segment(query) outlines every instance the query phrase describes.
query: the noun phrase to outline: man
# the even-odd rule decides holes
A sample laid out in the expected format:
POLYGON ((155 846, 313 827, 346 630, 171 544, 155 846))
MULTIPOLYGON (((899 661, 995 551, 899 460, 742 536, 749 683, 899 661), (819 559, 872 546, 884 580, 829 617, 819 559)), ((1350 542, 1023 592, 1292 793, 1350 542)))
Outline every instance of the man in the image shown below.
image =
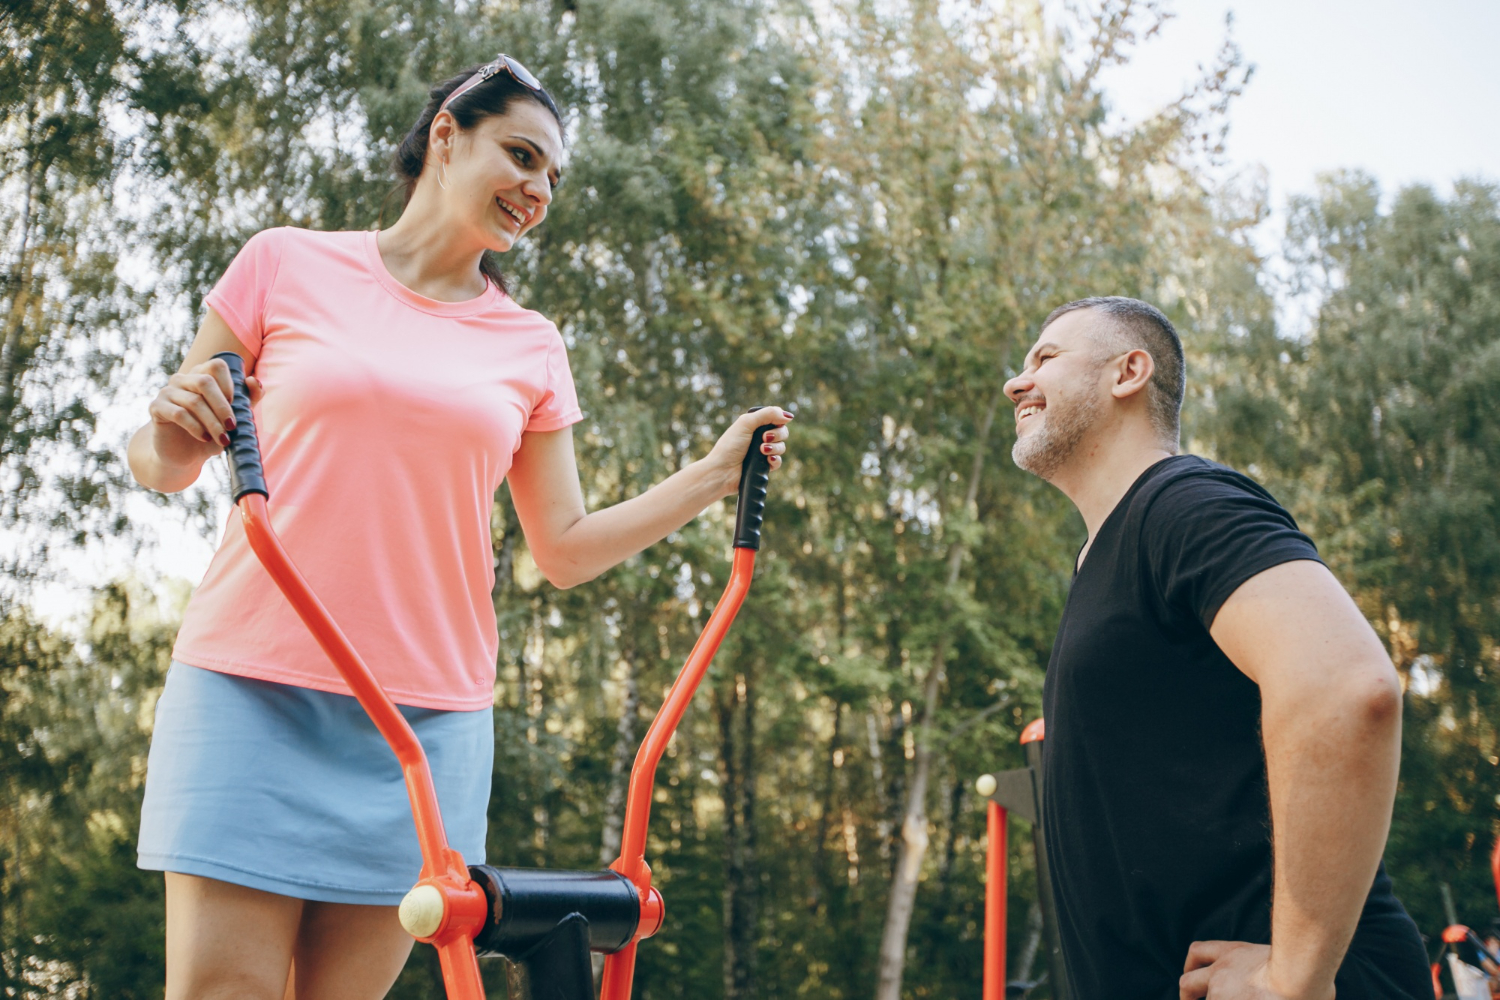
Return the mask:
POLYGON ((1053 312, 1006 392, 1016 405, 1015 463, 1060 488, 1077 506, 1088 529, 1046 675, 1045 831, 1067 970, 1078 1000, 1341 1000, 1432 997, 1423 943, 1381 866, 1399 767, 1401 688, 1384 647, 1288 513, 1249 478, 1178 450, 1185 363, 1177 334, 1162 312, 1138 300, 1108 296, 1071 302, 1053 312))
MULTIPOLYGON (((1479 964, 1486 976, 1486 984, 1492 997, 1500 997, 1500 964, 1481 954, 1479 964)), ((1484 939, 1484 945, 1490 955, 1500 956, 1500 919, 1491 920, 1488 933, 1484 939)))

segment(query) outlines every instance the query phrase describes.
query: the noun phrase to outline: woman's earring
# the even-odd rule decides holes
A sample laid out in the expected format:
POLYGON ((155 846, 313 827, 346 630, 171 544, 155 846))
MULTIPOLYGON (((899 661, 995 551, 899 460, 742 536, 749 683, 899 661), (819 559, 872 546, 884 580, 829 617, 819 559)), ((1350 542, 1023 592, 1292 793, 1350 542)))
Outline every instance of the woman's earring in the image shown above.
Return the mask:
POLYGON ((440 162, 438 174, 438 181, 441 188, 446 191, 448 188, 445 177, 446 169, 446 162, 440 162))

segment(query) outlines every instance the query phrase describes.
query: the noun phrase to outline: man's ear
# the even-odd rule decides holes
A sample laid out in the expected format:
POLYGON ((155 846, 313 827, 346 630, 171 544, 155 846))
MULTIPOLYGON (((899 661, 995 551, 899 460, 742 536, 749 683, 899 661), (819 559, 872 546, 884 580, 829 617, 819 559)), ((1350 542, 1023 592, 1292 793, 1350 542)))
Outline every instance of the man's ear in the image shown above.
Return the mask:
POLYGON ((1111 389, 1112 395, 1118 399, 1124 399, 1143 391, 1149 383, 1154 373, 1154 359, 1145 349, 1132 349, 1115 360, 1115 379, 1111 389))

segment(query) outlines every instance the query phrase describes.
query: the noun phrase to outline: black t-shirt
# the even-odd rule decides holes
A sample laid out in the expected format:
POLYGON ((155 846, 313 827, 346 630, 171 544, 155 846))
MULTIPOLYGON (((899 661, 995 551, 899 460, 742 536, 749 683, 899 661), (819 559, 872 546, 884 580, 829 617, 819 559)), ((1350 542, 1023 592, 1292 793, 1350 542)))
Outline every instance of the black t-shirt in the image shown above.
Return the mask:
MULTIPOLYGON (((1146 470, 1104 521, 1074 579, 1046 673, 1043 815, 1065 961, 1078 1000, 1175 1000, 1188 947, 1195 939, 1269 943, 1272 876, 1269 803, 1259 725, 1259 688, 1218 649, 1208 630, 1221 606, 1243 582, 1282 562, 1319 559, 1313 543, 1265 490, 1237 472, 1193 456, 1175 456, 1146 470)), ((1431 996, 1424 945, 1380 870, 1337 984, 1339 999, 1431 996)))

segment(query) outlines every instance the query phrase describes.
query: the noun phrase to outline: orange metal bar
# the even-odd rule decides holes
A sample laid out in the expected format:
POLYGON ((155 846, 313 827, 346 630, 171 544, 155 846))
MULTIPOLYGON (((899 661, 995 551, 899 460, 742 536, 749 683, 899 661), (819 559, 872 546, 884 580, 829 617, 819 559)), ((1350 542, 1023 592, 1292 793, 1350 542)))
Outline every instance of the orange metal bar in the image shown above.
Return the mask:
POLYGON ((473 933, 457 933, 448 935, 444 942, 436 945, 439 957, 441 973, 449 1000, 485 1000, 486 995, 473 943, 473 933))
POLYGON ((1496 888, 1497 897, 1497 901, 1500 901, 1500 836, 1497 836, 1495 846, 1492 854, 1491 861, 1492 871, 1496 888))
POLYGON ((988 805, 988 841, 987 850, 983 976, 983 1000, 1005 1000, 1006 984, 1007 901, 1008 865, 1008 833, 1007 810, 993 800, 988 805))
POLYGON ((486 902, 481 889, 470 880, 462 856, 448 845, 426 755, 414 732, 286 553, 270 524, 265 497, 248 492, 239 504, 248 540, 257 557, 324 650, 398 758, 405 779, 423 859, 420 881, 435 885, 445 898, 445 917, 433 936, 421 939, 436 945, 450 1000, 485 1000, 472 940, 485 919, 486 902))
POLYGON ((633 982, 633 975, 636 962, 637 942, 633 941, 622 949, 605 957, 601 981, 600 1000, 629 1000, 633 982))
MULTIPOLYGON (((753 577, 756 552, 751 548, 735 548, 730 581, 648 731, 635 759, 629 782, 620 856, 610 867, 633 881, 643 900, 652 894, 651 871, 644 858, 654 781, 659 761, 747 594, 753 577)), ((630 1000, 637 942, 633 941, 625 949, 606 957, 599 1000, 630 1000)), ((649 936, 656 930, 643 923, 636 940, 649 936)))

